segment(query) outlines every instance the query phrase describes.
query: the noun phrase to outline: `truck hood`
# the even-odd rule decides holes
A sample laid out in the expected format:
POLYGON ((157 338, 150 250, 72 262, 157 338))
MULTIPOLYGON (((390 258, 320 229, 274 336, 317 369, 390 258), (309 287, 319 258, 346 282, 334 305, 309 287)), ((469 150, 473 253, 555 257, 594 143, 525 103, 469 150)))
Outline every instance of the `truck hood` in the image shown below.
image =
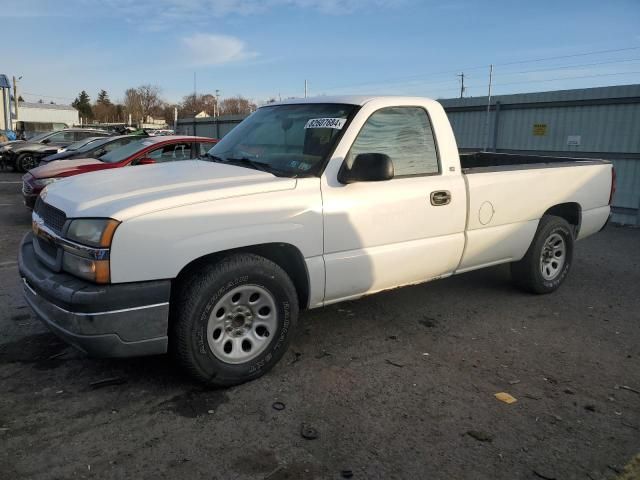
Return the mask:
POLYGON ((122 221, 141 215, 174 207, 217 200, 219 199, 286 190, 295 188, 296 180, 292 178, 277 177, 269 173, 231 165, 226 165, 198 160, 188 160, 160 164, 129 167, 90 173, 61 180, 47 186, 41 195, 46 202, 64 211, 68 217, 109 217, 122 221))
POLYGON ((36 178, 40 179, 54 177, 65 177, 98 170, 113 168, 120 165, 105 163, 97 159, 89 158, 83 159, 61 160, 50 162, 30 170, 30 173, 36 178))

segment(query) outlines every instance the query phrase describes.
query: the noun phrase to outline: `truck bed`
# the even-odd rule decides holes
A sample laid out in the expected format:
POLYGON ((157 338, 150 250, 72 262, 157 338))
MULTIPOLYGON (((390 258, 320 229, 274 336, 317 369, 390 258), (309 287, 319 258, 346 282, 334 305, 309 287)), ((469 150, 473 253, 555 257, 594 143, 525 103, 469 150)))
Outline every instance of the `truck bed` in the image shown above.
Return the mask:
POLYGON ((461 167, 464 173, 467 174, 497 171, 514 170, 537 168, 560 167, 574 165, 604 164, 610 162, 600 159, 528 155, 504 153, 482 152, 460 154, 461 167))

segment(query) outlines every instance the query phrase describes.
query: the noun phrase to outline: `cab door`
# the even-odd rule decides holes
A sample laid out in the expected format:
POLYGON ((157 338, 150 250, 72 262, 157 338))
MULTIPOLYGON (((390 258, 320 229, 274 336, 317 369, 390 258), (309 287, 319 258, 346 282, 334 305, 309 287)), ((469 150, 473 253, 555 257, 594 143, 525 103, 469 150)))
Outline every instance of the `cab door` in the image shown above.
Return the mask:
POLYGON ((321 184, 323 200, 324 232, 324 256, 326 276, 325 304, 403 285, 421 282, 451 274, 459 263, 464 246, 464 229, 466 218, 466 193, 463 179, 459 172, 443 172, 428 111, 423 106, 384 107, 368 113, 364 107, 355 119, 351 128, 358 132, 354 139, 348 140, 346 135, 324 172, 321 184), (388 155, 393 162, 394 176, 392 180, 341 184, 337 179, 337 173, 344 162, 349 167, 357 155, 364 153, 380 153, 388 155), (361 125, 359 129, 357 121, 359 116, 361 125))

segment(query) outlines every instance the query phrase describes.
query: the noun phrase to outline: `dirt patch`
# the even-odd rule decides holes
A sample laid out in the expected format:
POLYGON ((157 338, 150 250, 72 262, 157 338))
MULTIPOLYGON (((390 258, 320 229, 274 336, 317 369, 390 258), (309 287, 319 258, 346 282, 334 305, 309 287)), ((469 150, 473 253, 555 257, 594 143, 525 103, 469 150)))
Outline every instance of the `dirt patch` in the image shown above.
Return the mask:
POLYGON ((60 354, 69 348, 69 346, 50 333, 46 333, 28 336, 12 342, 0 344, 0 363, 21 363, 32 364, 37 370, 49 370, 59 367, 63 362, 60 354))
POLYGON ((195 418, 206 415, 211 415, 223 404, 229 401, 228 397, 224 390, 193 390, 177 395, 159 405, 165 410, 172 412, 182 417, 189 418, 195 418))

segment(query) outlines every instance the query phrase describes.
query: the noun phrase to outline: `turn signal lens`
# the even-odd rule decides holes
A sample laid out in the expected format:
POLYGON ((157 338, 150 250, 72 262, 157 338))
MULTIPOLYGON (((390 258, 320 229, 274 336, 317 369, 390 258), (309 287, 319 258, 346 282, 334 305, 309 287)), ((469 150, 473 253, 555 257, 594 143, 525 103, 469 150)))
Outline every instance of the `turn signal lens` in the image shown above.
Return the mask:
POLYGON ((110 282, 110 271, 109 260, 94 260, 65 252, 63 256, 63 270, 81 278, 95 282, 104 284, 110 282))

